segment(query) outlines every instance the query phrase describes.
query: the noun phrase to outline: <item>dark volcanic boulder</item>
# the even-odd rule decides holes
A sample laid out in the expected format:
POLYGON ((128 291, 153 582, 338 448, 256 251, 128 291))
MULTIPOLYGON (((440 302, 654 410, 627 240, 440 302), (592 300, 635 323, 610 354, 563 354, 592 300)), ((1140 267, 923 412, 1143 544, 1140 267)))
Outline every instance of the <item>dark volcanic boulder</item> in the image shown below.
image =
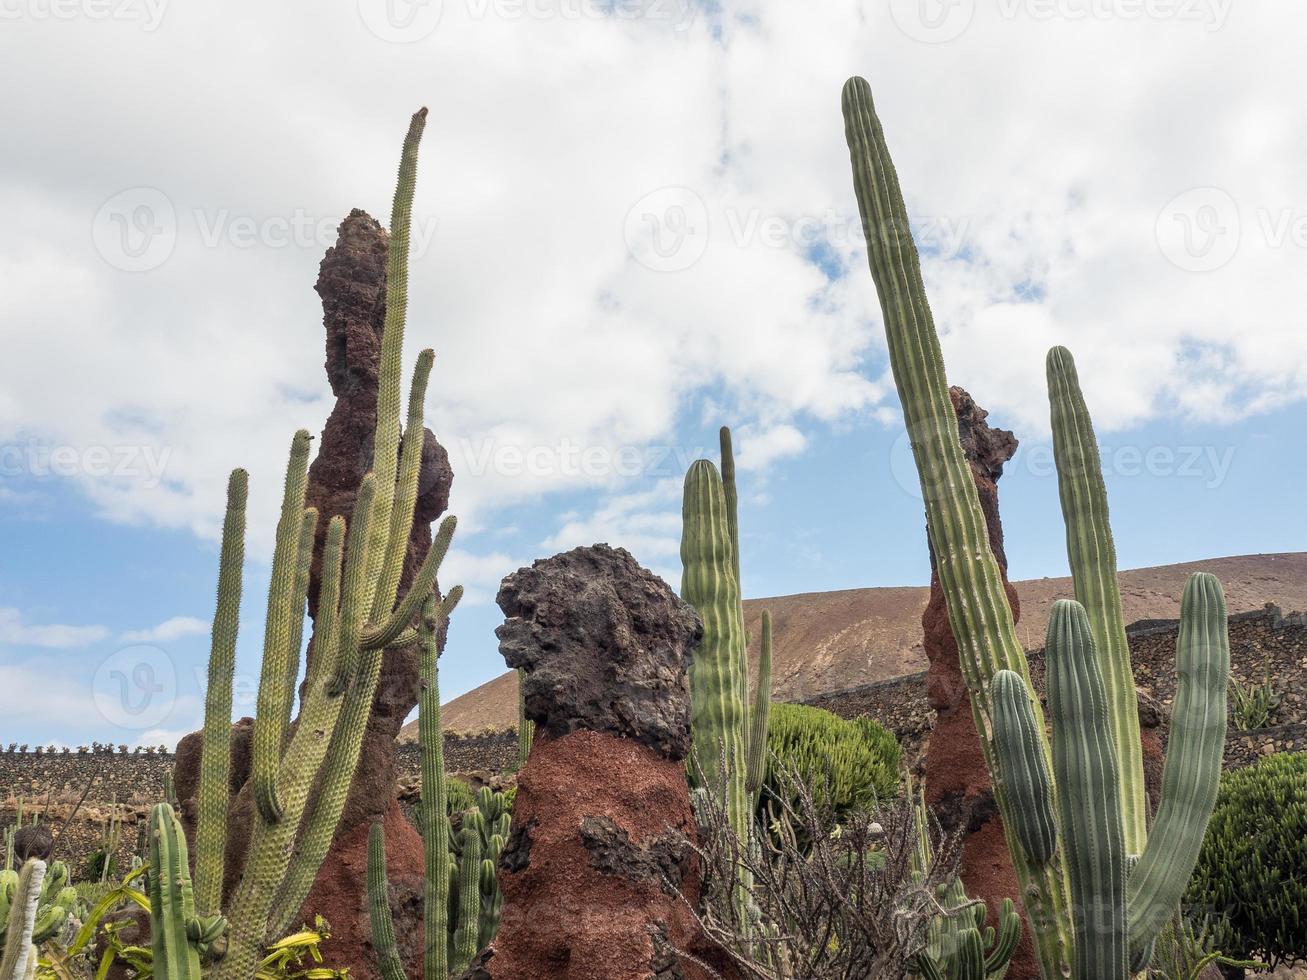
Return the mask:
POLYGON ((557 736, 580 730, 610 733, 639 741, 672 761, 687 757, 690 741, 689 657, 703 635, 696 610, 677 597, 662 579, 640 566, 627 551, 600 544, 541 560, 506 577, 496 599, 508 620, 495 631, 507 666, 525 669, 523 688, 527 715, 546 733, 557 736))

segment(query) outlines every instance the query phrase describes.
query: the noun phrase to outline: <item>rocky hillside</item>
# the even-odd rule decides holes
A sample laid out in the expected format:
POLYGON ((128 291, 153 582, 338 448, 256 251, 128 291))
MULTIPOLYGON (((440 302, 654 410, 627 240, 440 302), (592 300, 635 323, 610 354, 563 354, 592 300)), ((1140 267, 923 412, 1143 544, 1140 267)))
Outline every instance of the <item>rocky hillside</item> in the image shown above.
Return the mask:
MULTIPOLYGON (((756 641, 762 609, 770 609, 774 620, 775 688, 779 700, 803 700, 923 670, 927 667, 921 645, 920 619, 929 593, 925 586, 844 590, 749 600, 745 603, 747 627, 756 641)), ((1206 561, 1131 570, 1121 573, 1124 621, 1167 619, 1177 616, 1183 583, 1191 572, 1202 569, 1216 574, 1225 585, 1231 613, 1255 610, 1272 601, 1287 610, 1307 609, 1307 552, 1218 558, 1206 561)), ((445 705, 442 716, 447 730, 468 733, 516 725, 516 676, 506 673, 445 705)), ((1041 648, 1051 602, 1072 595, 1070 578, 1049 578, 1016 582, 1023 609, 1019 632, 1029 649, 1041 648)), ((401 732, 401 738, 416 738, 416 721, 401 732)))

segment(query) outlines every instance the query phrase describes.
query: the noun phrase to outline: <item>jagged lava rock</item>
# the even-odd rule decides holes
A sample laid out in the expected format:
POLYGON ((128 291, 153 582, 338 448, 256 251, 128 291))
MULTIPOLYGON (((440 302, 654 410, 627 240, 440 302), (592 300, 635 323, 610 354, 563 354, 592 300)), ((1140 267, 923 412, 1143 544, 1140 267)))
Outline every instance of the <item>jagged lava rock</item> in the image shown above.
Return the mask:
POLYGON ((676 596, 659 577, 641 567, 627 551, 601 544, 541 560, 506 577, 496 599, 508 620, 495 631, 507 665, 527 671, 523 684, 526 714, 543 731, 558 737, 578 730, 605 732, 640 741, 670 760, 685 759, 690 742, 689 656, 702 637, 702 625, 695 610, 676 596))

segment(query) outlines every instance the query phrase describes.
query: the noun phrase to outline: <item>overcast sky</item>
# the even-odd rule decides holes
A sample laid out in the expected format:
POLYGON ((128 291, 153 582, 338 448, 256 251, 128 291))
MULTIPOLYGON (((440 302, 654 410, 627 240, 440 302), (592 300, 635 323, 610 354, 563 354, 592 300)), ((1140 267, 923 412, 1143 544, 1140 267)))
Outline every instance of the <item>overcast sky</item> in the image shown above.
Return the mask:
POLYGON ((1024 441, 1003 488, 1014 575, 1063 574, 1062 533, 1048 460, 1043 355, 1052 343, 1073 348, 1104 445, 1122 563, 1133 567, 1224 554, 1302 549, 1300 393, 1307 373, 1305 91, 1300 68, 1307 7, 1222 0, 904 0, 703 4, 679 0, 357 0, 316 4, 145 0, 0 0, 0 210, 0 541, 0 685, 6 704, 0 741, 171 741, 198 724, 225 475, 238 464, 251 470, 251 564, 243 613, 242 678, 256 676, 269 543, 289 435, 300 425, 318 431, 329 409, 315 271, 340 219, 356 205, 386 220, 400 140, 413 109, 430 106, 415 206, 407 364, 427 345, 438 351, 426 418, 452 455, 460 532, 443 581, 468 586, 441 669, 444 694, 455 695, 503 670, 493 638, 497 581, 517 566, 568 547, 609 540, 677 583, 680 481, 689 460, 715 450, 717 425, 735 426, 742 471, 745 592, 752 596, 927 580, 924 531, 851 191, 838 95, 848 74, 870 79, 907 196, 951 376, 1024 441))

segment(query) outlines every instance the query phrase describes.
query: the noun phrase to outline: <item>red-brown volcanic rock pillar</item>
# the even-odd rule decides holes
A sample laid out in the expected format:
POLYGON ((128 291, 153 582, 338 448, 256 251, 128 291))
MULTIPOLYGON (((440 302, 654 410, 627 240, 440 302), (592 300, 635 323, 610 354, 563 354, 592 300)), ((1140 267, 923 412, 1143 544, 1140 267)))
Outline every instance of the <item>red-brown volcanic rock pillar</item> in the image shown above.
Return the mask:
POLYGON ((700 869, 691 845, 697 833, 683 765, 690 746, 688 664, 703 631, 697 613, 625 551, 598 544, 541 560, 506 577, 497 600, 507 619, 496 631, 507 665, 523 668, 526 711, 538 727, 529 760, 520 772, 511 833, 499 866, 505 906, 498 937, 467 976, 484 980, 706 980, 711 975, 681 951, 713 963, 719 977, 735 976, 708 945, 692 912, 700 897, 700 869))
MULTIPOLYGON (((947 831, 960 830, 964 832, 960 874, 969 896, 987 901, 992 918, 1004 897, 1019 897, 1019 886, 1007 847, 974 719, 933 553, 930 600, 923 616, 924 647, 929 661, 927 697, 937 716, 925 762, 925 788, 928 800, 947 831)), ((1012 432, 989 427, 986 414, 962 388, 950 387, 950 393, 958 418, 961 444, 971 469, 987 524, 991 549, 1000 567, 1014 621, 1019 620, 1020 610, 1016 590, 1007 580, 1007 566, 998 501, 997 480, 1018 447, 1012 432)), ((1038 977, 1038 969, 1027 932, 1023 932, 1022 943, 1007 974, 1015 980, 1038 977)))

